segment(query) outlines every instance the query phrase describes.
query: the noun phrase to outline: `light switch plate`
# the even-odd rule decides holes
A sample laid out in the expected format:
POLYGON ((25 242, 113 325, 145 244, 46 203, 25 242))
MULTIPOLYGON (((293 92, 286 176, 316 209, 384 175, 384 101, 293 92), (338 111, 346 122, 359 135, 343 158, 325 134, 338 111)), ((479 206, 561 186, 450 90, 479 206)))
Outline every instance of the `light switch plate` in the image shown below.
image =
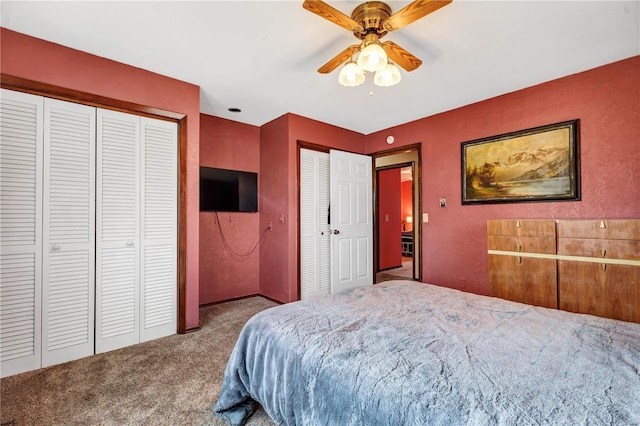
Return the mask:
POLYGON ((423 223, 428 223, 429 219, 428 217, 428 213, 423 213, 423 223))

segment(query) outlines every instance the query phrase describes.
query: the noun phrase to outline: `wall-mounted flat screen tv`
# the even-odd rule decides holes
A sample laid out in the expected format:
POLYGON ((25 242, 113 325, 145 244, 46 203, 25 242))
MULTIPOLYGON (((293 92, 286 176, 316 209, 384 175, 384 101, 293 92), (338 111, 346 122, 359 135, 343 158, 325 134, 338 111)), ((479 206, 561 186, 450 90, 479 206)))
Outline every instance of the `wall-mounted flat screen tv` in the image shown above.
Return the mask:
POLYGON ((200 167, 200 211, 237 212, 258 212, 258 173, 205 167, 200 167))

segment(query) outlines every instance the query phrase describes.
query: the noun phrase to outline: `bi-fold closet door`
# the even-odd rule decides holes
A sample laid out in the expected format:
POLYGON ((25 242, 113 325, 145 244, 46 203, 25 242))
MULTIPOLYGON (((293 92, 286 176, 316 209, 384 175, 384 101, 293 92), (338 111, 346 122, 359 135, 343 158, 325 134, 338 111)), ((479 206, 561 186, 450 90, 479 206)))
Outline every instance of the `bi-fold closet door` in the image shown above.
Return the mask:
POLYGON ((0 373, 2 377, 41 367, 42 339, 42 273, 43 239, 42 221, 43 199, 42 195, 43 173, 44 100, 40 97, 2 90, 0 100, 0 373))
POLYGON ((5 376, 90 355, 94 350, 95 180, 95 108, 43 98, 38 96, 2 90, 0 106, 0 237, 1 244, 0 305, 0 373, 5 376))
POLYGON ((320 295, 331 294, 331 247, 329 218, 330 192, 330 182, 329 178, 330 158, 329 153, 302 148, 299 152, 300 156, 300 274, 300 299, 305 300, 320 295))
POLYGON ((95 108, 83 105, 44 98, 43 224, 42 327, 42 366, 48 366, 83 357, 94 353, 95 226, 95 108))
POLYGON ((174 123, 104 110, 2 89, 0 108, 0 373, 3 377, 175 333, 177 309, 176 295, 177 255, 177 127, 174 123))
POLYGON ((107 110, 98 109, 97 113, 98 129, 97 144, 96 285, 96 354, 175 333, 177 320, 177 127, 175 123, 158 120, 107 110))

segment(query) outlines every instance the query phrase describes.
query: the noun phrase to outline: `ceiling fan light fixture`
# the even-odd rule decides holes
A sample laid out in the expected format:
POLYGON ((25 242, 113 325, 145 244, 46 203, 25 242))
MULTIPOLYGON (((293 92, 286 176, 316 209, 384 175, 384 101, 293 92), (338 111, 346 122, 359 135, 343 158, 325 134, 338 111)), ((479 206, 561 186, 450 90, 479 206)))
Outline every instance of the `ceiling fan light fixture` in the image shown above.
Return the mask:
POLYGON ((378 41, 378 37, 374 34, 368 34, 365 39, 365 47, 360 50, 357 62, 359 67, 366 71, 373 72, 379 71, 386 67, 387 63, 387 55, 385 51, 378 41))
MULTIPOLYGON (((349 46, 318 69, 320 74, 329 74, 357 54, 357 63, 362 73, 370 72, 375 73, 374 84, 381 86, 392 86, 398 83, 401 78, 399 70, 395 65, 387 68, 389 56, 401 67, 408 72, 414 71, 421 66, 422 61, 406 50, 392 41, 386 41, 380 44, 380 39, 390 32, 398 30, 414 22, 451 3, 454 0, 414 0, 393 14, 390 6, 381 1, 366 1, 355 8, 350 17, 331 6, 322 0, 304 0, 303 8, 351 32, 361 42, 349 46)), ((344 85, 352 86, 361 84, 359 75, 352 71, 348 78, 342 75, 351 71, 345 68, 340 74, 339 81, 344 85)))
POLYGON ((378 86, 388 87, 393 86, 399 83, 401 79, 401 75, 399 70, 397 66, 390 61, 382 70, 376 72, 374 78, 374 84, 378 86))
POLYGON ((351 87, 359 86, 365 81, 365 77, 364 73, 360 67, 353 61, 349 61, 345 65, 340 72, 339 77, 339 83, 344 86, 351 87))

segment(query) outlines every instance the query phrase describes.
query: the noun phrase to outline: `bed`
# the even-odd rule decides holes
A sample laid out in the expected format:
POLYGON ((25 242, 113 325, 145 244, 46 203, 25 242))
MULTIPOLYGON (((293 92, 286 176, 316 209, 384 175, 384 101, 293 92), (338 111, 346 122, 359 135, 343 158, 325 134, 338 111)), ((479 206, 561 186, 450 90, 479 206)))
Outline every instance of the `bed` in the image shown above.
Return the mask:
POLYGON ((640 425, 640 324, 626 322, 532 306, 411 281, 391 281, 334 295, 274 307, 255 315, 245 325, 228 363, 219 397, 214 407, 216 414, 232 425, 243 425, 259 404, 278 425, 580 425, 640 425))

